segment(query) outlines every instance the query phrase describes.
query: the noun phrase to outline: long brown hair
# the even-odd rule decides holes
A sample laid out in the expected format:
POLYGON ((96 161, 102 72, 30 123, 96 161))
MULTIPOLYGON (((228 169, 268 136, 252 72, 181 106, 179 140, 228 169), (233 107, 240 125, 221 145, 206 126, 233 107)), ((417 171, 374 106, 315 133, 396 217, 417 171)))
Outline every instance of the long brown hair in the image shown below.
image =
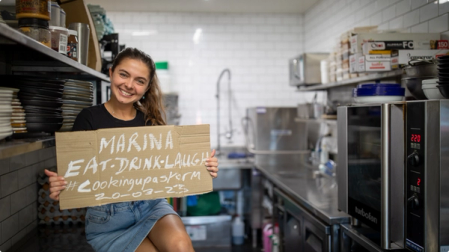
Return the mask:
POLYGON ((148 88, 144 95, 138 102, 134 103, 134 107, 142 111, 145 115, 145 124, 148 124, 149 121, 151 125, 166 125, 165 118, 166 120, 166 115, 165 110, 163 104, 163 98, 156 72, 156 68, 154 63, 152 59, 149 55, 138 49, 129 47, 121 51, 114 60, 111 68, 113 73, 114 69, 115 71, 116 66, 120 64, 123 59, 134 59, 142 61, 147 66, 150 71, 149 81, 148 88))

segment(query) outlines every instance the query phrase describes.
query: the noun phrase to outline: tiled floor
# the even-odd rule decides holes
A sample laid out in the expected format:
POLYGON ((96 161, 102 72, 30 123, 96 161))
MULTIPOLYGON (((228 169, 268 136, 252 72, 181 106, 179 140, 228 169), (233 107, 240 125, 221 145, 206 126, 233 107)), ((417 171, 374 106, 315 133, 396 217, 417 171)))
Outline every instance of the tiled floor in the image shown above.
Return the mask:
MULTIPOLYGON (((87 242, 84 233, 84 226, 80 225, 75 225, 71 226, 40 226, 33 235, 19 244, 17 244, 11 248, 8 252, 64 252, 68 251, 73 252, 94 252, 94 251, 87 242)), ((263 250, 260 248, 253 249, 249 241, 241 246, 234 246, 225 248, 221 247, 205 248, 195 248, 195 252, 259 252, 263 250)))

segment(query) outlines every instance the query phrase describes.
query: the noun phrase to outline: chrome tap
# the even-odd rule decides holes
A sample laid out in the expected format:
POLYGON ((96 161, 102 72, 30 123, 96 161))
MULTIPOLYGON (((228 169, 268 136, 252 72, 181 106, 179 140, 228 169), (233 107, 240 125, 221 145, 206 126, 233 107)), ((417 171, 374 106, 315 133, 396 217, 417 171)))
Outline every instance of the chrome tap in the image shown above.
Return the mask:
POLYGON ((230 141, 232 138, 233 129, 232 128, 232 121, 231 110, 232 106, 231 99, 231 74, 230 70, 226 68, 220 74, 217 81, 217 91, 216 95, 217 101, 217 142, 216 155, 218 156, 220 153, 220 135, 221 137, 220 130, 220 83, 221 79, 226 72, 228 73, 228 90, 229 96, 228 94, 229 102, 229 130, 226 131, 224 135, 230 141))

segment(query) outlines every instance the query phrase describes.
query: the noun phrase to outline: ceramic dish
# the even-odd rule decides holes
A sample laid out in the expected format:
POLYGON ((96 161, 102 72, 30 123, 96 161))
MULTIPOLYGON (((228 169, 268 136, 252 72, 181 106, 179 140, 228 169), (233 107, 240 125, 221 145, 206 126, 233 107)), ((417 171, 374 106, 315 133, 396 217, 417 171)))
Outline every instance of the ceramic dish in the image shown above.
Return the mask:
POLYGON ((8 133, 0 133, 0 139, 3 139, 7 137, 12 135, 14 133, 12 131, 8 133))

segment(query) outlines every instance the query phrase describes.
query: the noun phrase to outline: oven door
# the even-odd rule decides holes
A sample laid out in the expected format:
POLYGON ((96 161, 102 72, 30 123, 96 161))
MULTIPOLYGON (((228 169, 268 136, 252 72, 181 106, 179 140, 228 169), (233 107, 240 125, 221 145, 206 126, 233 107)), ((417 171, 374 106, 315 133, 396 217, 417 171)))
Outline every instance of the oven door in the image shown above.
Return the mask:
POLYGON ((347 213, 376 231, 380 236, 372 238, 382 249, 392 249, 398 247, 403 247, 404 227, 403 223, 404 209, 404 115, 405 102, 396 104, 384 104, 364 106, 342 107, 338 109, 338 131, 339 169, 337 173, 339 186, 339 209, 347 213))

